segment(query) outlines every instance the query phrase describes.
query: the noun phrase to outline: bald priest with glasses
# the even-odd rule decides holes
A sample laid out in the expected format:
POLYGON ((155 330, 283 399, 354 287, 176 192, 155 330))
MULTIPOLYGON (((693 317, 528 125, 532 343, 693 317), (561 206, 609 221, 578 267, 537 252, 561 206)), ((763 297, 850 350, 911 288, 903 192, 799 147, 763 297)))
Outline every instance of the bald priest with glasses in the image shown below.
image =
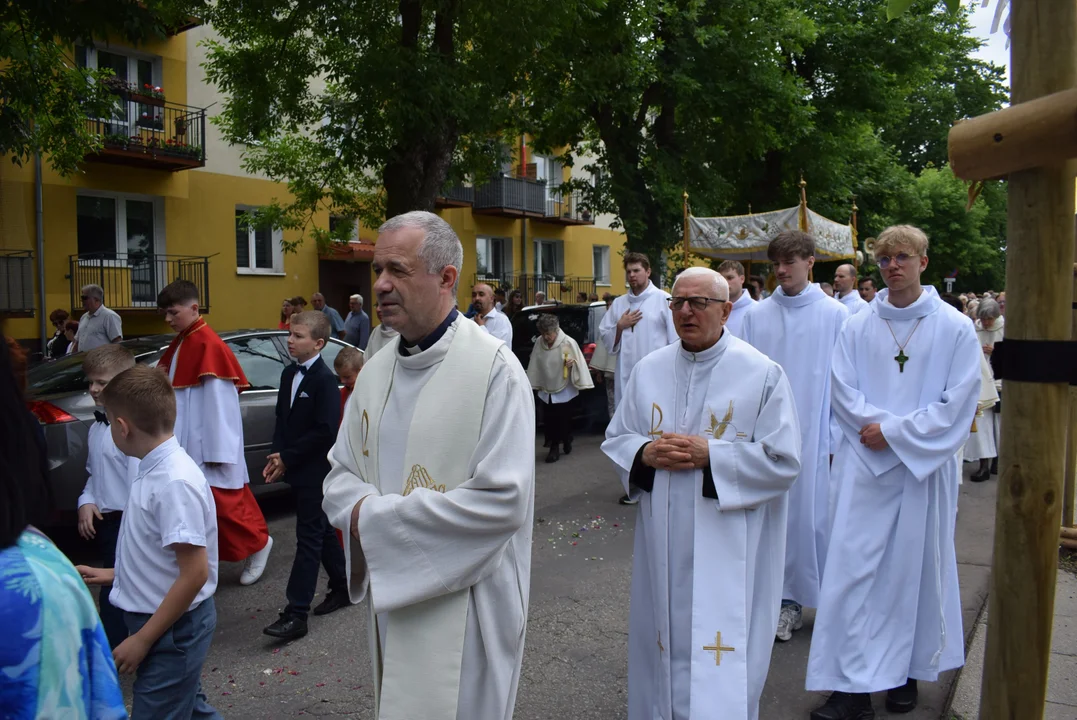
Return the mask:
POLYGON ((643 491, 635 534, 629 627, 628 720, 748 720, 758 718, 782 597, 786 535, 787 494, 800 469, 800 434, 791 388, 782 367, 723 328, 731 310, 728 285, 722 276, 707 268, 689 268, 677 277, 669 303, 679 341, 650 353, 636 365, 601 449, 627 474, 629 483, 643 491))

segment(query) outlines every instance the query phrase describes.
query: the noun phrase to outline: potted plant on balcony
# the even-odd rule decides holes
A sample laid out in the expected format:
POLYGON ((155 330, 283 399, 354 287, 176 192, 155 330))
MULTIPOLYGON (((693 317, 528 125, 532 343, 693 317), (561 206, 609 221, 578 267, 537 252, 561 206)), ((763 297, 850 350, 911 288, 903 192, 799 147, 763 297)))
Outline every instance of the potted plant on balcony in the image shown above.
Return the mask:
POLYGON ((147 111, 143 111, 136 125, 141 128, 153 130, 163 130, 163 122, 161 116, 156 114, 152 115, 147 111))
POLYGON ((591 222, 591 213, 590 209, 586 206, 581 208, 580 215, 583 222, 591 222))
POLYGON ((113 75, 101 78, 100 82, 108 91, 118 96, 125 101, 128 99, 130 92, 130 86, 126 81, 113 75))
POLYGON ((147 83, 140 87, 136 86, 131 87, 129 100, 140 104, 160 107, 164 106, 165 97, 161 86, 154 86, 147 83))
POLYGON ((188 122, 186 116, 182 115, 176 117, 174 121, 175 132, 176 138, 183 138, 186 134, 188 122))

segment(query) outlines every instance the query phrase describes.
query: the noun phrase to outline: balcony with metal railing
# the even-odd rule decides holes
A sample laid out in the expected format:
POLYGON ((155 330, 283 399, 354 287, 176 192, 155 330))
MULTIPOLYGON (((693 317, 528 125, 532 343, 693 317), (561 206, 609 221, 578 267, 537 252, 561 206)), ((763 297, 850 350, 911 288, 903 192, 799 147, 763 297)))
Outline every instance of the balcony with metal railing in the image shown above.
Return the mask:
POLYGON ((459 183, 445 186, 435 200, 435 207, 440 208, 448 208, 469 207, 473 205, 475 198, 475 187, 468 186, 459 183))
POLYGON ((199 289, 200 311, 207 312, 210 306, 209 257, 135 253, 128 254, 102 252, 70 255, 68 280, 70 281, 71 307, 81 307, 80 293, 83 287, 91 284, 100 286, 104 292, 104 305, 116 311, 157 311, 157 295, 169 283, 178 279, 190 280, 199 289))
POLYGON ((29 250, 0 250, 0 315, 32 315, 34 311, 34 253, 29 250))
POLYGON ((154 90, 113 89, 116 96, 110 117, 86 119, 92 132, 102 138, 103 148, 87 156, 88 161, 116 164, 169 171, 180 171, 204 166, 206 161, 206 109, 168 102, 152 94, 154 90))
POLYGON ((593 215, 580 189, 569 189, 566 185, 549 188, 548 196, 546 200, 544 221, 552 224, 569 225, 594 225, 593 215))
POLYGON ((503 288, 507 293, 516 290, 521 290, 525 305, 536 304, 536 293, 543 292, 547 302, 566 304, 582 302, 579 298, 581 294, 589 298, 596 290, 595 280, 591 277, 567 276, 551 274, 489 273, 479 273, 474 276, 473 284, 486 283, 495 288, 503 288))
POLYGON ((492 178, 484 184, 475 187, 474 194, 473 211, 477 214, 484 214, 508 217, 528 217, 541 218, 545 216, 546 193, 545 182, 501 175, 492 178))

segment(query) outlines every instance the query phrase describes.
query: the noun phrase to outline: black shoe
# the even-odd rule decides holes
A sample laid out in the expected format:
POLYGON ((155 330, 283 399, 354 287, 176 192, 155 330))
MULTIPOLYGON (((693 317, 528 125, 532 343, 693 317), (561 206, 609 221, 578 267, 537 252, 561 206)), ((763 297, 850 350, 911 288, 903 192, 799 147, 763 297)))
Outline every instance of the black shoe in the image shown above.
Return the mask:
POLYGON ((572 441, 565 441, 563 444, 563 451, 565 455, 571 454, 572 450, 572 441))
POLYGON ((549 448, 551 444, 551 442, 548 438, 544 440, 543 448, 549 448))
POLYGON ((992 459, 990 466, 990 473, 993 475, 998 475, 998 458, 996 457, 992 459))
POLYGON ((638 497, 633 497, 629 495, 625 495, 619 499, 619 503, 623 505, 636 505, 640 502, 638 497))
POLYGON ((557 444, 553 444, 550 449, 548 454, 545 460, 546 463, 553 463, 558 461, 560 457, 559 449, 557 444))
POLYGON ((974 483, 979 483, 984 482, 990 479, 990 469, 986 467, 975 473, 970 477, 970 481, 974 483))
POLYGON ((889 690, 887 694, 886 708, 890 713, 900 714, 912 712, 916 708, 918 700, 917 680, 909 679, 904 686, 889 690))
POLYGON ((276 638, 288 641, 295 640, 301 638, 307 634, 308 630, 306 621, 301 619, 282 614, 279 619, 275 622, 263 629, 263 634, 276 638))
POLYGON ((875 714, 871 704, 870 694, 864 693, 849 693, 837 691, 832 693, 825 704, 810 713, 810 720, 874 720, 875 714))
POLYGON ((322 602, 313 609, 313 615, 318 616, 325 615, 348 606, 350 602, 347 592, 330 592, 322 602))

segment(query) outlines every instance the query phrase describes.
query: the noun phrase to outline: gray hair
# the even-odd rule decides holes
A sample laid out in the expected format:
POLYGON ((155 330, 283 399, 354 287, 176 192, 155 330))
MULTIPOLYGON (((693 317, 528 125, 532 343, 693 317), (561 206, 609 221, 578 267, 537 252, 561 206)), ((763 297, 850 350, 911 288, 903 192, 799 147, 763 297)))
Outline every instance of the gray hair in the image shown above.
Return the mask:
POLYGON ((358 302, 362 307, 364 303, 364 297, 360 294, 354 294, 350 296, 349 301, 353 300, 358 302))
POLYGON ((976 317, 981 320, 986 319, 996 319, 1001 316, 1001 310, 999 304, 994 300, 989 298, 982 301, 976 309, 976 317))
POLYGON ((682 271, 674 281, 672 289, 675 295, 677 283, 682 279, 696 277, 705 277, 710 279, 714 284, 714 290, 718 298, 728 301, 729 295, 729 288, 728 283, 724 277, 719 273, 709 268, 703 267, 691 267, 682 271))
POLYGON ((536 322, 537 329, 541 333, 550 332, 559 329, 559 320, 556 315, 549 313, 541 313, 536 322))
POLYGON ((81 288, 81 295, 95 298, 103 303, 104 297, 104 292, 102 287, 96 284, 90 284, 81 288))
MULTIPOLYGON (((418 251, 418 256, 430 274, 439 274, 446 266, 452 266, 458 270, 457 286, 463 263, 463 248, 461 242, 452 227, 443 219, 436 214, 425 211, 411 211, 389 219, 378 228, 378 235, 413 228, 423 230, 424 236, 418 251)), ((452 292, 456 292, 455 285, 452 292)))

